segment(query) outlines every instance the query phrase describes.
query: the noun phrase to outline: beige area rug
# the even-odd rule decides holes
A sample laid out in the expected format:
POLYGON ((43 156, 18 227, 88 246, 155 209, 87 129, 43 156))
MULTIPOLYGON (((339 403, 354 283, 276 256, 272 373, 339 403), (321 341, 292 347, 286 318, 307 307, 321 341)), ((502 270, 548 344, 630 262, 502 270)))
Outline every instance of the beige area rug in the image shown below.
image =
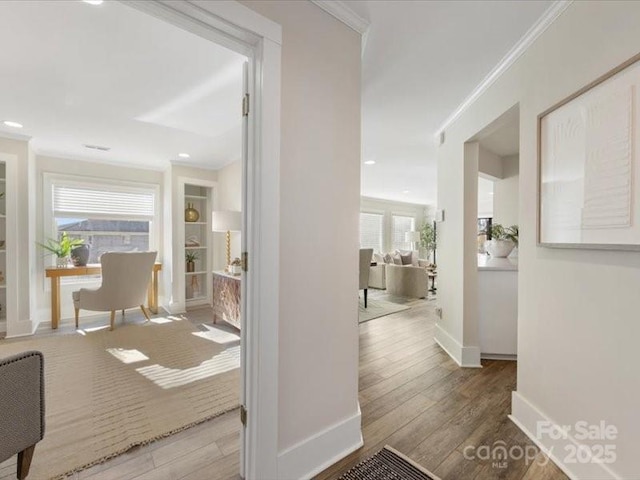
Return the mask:
POLYGON ((366 322, 378 318, 409 309, 411 307, 382 300, 368 299, 367 308, 364 308, 364 304, 362 299, 359 300, 359 323, 366 322))
POLYGON ((45 437, 36 447, 29 479, 34 480, 62 477, 66 474, 86 468, 123 452, 134 446, 148 443, 209 419, 239 406, 239 371, 240 357, 239 336, 201 325, 204 332, 187 320, 158 318, 144 324, 119 326, 112 332, 105 330, 88 332, 84 335, 64 335, 0 344, 0 357, 27 350, 38 350, 44 352, 45 366, 46 426, 45 437))

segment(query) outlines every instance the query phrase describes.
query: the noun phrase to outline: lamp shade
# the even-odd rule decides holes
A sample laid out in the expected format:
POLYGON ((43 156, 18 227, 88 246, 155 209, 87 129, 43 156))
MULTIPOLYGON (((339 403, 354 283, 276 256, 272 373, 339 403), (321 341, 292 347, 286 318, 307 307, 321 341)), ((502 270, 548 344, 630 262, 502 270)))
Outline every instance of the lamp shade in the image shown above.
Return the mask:
POLYGON ((237 232, 241 231, 242 219, 241 212, 231 211, 214 211, 212 214, 212 231, 217 232, 222 232, 233 231, 237 232))
POLYGON ((419 242, 420 240, 420 232, 418 231, 410 231, 405 233, 405 241, 408 242, 419 242))

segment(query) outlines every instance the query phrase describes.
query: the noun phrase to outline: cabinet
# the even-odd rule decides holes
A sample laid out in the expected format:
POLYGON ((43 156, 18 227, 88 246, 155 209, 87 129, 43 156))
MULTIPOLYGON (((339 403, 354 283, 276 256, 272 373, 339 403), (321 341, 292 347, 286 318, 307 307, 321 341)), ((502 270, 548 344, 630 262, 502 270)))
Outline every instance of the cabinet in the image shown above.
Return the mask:
POLYGON ((213 269, 211 214, 212 210, 212 196, 213 192, 211 187, 186 183, 184 187, 184 205, 185 209, 184 230, 184 251, 185 301, 187 308, 212 303, 212 287, 211 273, 213 269))

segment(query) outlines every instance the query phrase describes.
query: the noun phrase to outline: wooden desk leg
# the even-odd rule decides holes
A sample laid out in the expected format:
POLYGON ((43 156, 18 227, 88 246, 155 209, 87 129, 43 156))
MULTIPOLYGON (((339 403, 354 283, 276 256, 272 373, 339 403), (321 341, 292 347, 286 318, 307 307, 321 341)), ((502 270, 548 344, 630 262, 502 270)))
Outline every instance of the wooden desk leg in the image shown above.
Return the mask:
POLYGON ((61 315, 60 304, 60 277, 51 277, 51 321, 52 329, 58 329, 59 320, 61 315))
POLYGON ((158 289, 159 291, 158 282, 158 272, 154 270, 152 273, 152 277, 149 284, 148 289, 148 296, 147 300, 148 308, 153 314, 158 314, 158 289))

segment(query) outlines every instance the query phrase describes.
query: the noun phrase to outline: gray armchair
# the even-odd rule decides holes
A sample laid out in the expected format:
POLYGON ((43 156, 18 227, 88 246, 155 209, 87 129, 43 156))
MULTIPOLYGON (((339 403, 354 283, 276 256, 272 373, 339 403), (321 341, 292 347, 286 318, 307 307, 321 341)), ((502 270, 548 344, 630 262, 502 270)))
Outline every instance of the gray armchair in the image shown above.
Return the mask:
POLYGON ((359 266, 359 289, 364 289, 364 305, 367 309, 367 298, 369 279, 371 261, 373 254, 373 249, 360 249, 359 266))
POLYGON ((80 309, 96 311, 111 311, 110 330, 114 328, 116 310, 123 310, 135 307, 140 307, 146 319, 149 320, 149 315, 144 306, 145 298, 150 280, 157 252, 108 252, 101 255, 102 275, 102 285, 97 289, 82 289, 72 294, 74 303, 76 328, 78 328, 80 309))
POLYGON ((427 271, 424 267, 420 267, 408 265, 403 266, 395 265, 386 265, 386 281, 387 293, 412 298, 426 298, 428 293, 428 276, 427 271))
POLYGON ((29 351, 0 360, 0 464, 17 453, 17 479, 22 480, 27 477, 36 444, 44 437, 45 423, 44 375, 44 361, 42 353, 35 351, 29 351))

